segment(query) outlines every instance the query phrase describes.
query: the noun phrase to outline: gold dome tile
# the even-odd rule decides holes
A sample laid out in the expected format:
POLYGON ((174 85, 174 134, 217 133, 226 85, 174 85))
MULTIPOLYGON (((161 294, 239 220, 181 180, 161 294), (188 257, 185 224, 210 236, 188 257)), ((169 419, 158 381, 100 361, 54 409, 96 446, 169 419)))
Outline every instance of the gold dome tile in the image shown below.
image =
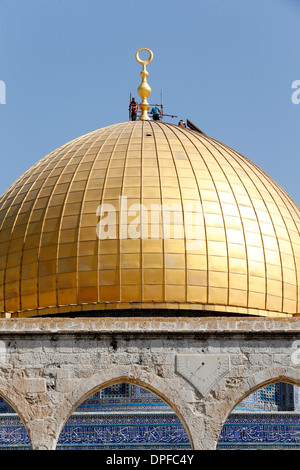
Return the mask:
POLYGON ((138 121, 118 124, 97 130, 68 143, 48 155, 23 174, 0 198, 0 303, 2 315, 27 316, 74 313, 90 315, 92 311, 105 314, 107 310, 157 309, 206 313, 277 316, 288 316, 300 313, 300 212, 298 207, 274 181, 253 163, 227 146, 203 134, 162 122, 138 121), (152 228, 158 237, 120 239, 118 235, 123 229, 125 234, 136 217, 132 214, 119 226, 120 196, 126 197, 129 205, 142 203, 148 211, 153 204, 179 204, 181 215, 184 204, 200 203, 203 211, 203 241, 197 248, 190 249, 188 231, 193 225, 186 220, 185 231, 173 226, 170 237, 164 237, 164 218, 159 210, 154 214, 156 218, 152 228), (109 204, 116 209, 115 239, 99 240, 95 231, 101 217, 96 208, 102 204, 109 204))

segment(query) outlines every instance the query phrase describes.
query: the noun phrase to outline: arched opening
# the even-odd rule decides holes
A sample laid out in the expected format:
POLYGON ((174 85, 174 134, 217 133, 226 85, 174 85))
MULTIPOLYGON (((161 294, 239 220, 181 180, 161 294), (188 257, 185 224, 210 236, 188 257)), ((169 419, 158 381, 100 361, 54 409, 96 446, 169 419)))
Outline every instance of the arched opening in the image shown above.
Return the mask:
POLYGON ((127 382, 122 382, 110 386, 98 391, 81 403, 75 411, 69 418, 61 432, 56 449, 61 450, 97 450, 114 449, 118 450, 135 449, 191 449, 189 438, 185 428, 176 414, 161 398, 148 390, 135 384, 127 382))
POLYGON ((217 446, 217 450, 263 450, 280 450, 285 449, 287 450, 300 449, 300 387, 287 382, 277 382, 268 384, 256 390, 241 401, 232 411, 225 423, 220 434, 217 446))
POLYGON ((29 437, 26 429, 21 419, 17 413, 12 407, 4 398, 0 396, 0 450, 30 450, 31 448, 29 437))

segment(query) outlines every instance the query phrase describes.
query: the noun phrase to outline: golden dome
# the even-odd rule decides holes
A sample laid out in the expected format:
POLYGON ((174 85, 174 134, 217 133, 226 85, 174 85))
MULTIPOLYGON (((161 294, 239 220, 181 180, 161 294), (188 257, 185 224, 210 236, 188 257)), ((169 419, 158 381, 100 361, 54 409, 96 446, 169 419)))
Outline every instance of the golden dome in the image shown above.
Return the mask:
POLYGON ((25 173, 5 192, 0 201, 0 268, 1 278, 0 291, 2 316, 29 316, 73 313, 90 315, 95 312, 140 309, 171 309, 179 314, 240 314, 275 316, 289 316, 300 312, 300 261, 300 209, 283 190, 259 168, 232 149, 201 133, 162 122, 138 121, 118 124, 97 130, 74 140, 46 156, 25 173), (98 205, 109 204, 119 210, 119 196, 126 197, 129 204, 157 205, 198 203, 203 209, 203 239, 197 249, 191 249, 185 234, 180 238, 162 236, 162 218, 157 223, 158 237, 121 237, 101 238, 96 231, 100 219, 98 205))

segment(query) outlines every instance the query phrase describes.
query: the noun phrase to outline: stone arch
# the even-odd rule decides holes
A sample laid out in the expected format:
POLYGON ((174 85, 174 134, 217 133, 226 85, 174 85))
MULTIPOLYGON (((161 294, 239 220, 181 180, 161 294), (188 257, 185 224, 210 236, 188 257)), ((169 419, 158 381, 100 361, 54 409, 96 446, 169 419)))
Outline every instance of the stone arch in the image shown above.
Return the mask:
POLYGON ((116 384, 125 382, 139 386, 151 392, 163 400, 173 411, 176 414, 187 433, 192 450, 194 446, 195 433, 193 431, 195 428, 195 417, 180 396, 175 388, 162 378, 157 376, 151 378, 144 374, 138 368, 135 374, 130 373, 124 374, 125 373, 115 374, 112 370, 110 374, 112 376, 108 378, 106 373, 106 381, 101 374, 95 374, 83 383, 81 387, 72 394, 72 398, 69 396, 67 402, 62 403, 58 410, 61 418, 57 432, 55 447, 56 448, 59 437, 67 421, 74 411, 89 397, 98 391, 116 384), (60 413, 64 410, 64 416, 60 413))
POLYGON ((299 371, 297 368, 290 366, 270 366, 270 367, 254 372, 243 380, 238 387, 225 390, 226 397, 223 403, 226 403, 227 407, 223 407, 222 419, 217 423, 215 423, 215 436, 218 435, 218 438, 228 418, 232 412, 238 405, 241 402, 248 396, 252 394, 256 391, 268 385, 283 382, 295 385, 300 387, 300 378, 299 371))
POLYGON ((32 444, 30 428, 30 418, 28 414, 29 409, 23 397, 16 391, 14 387, 10 387, 6 382, 5 387, 1 387, 2 383, 0 383, 0 396, 12 409, 16 414, 16 415, 20 420, 24 428, 29 441, 30 448, 32 449, 32 444), (5 388, 5 391, 2 389, 5 388))
POLYGON ((228 396, 228 405, 230 405, 230 408, 226 410, 227 414, 225 418, 225 422, 227 418, 235 407, 243 400, 248 396, 263 387, 267 385, 272 384, 278 382, 285 382, 300 386, 300 378, 299 371, 295 367, 279 366, 269 367, 261 370, 257 372, 252 373, 249 377, 245 378, 244 384, 244 388, 242 393, 237 389, 238 393, 230 393, 230 396, 228 396))
POLYGON ((197 444, 199 449, 216 449, 220 433, 228 417, 236 406, 249 395, 264 386, 276 382, 285 382, 300 386, 300 378, 299 369, 292 366, 285 366, 271 365, 259 370, 248 369, 243 376, 233 374, 229 377, 223 378, 210 392, 203 400, 203 405, 205 408, 205 432, 202 441, 198 439, 197 444))

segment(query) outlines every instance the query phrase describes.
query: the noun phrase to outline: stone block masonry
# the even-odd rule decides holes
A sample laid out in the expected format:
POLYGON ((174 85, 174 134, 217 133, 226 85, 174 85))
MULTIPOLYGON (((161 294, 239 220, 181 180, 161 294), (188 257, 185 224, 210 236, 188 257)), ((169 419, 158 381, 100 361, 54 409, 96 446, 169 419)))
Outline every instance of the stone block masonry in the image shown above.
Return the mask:
POLYGON ((66 421, 79 404, 98 390, 119 382, 132 382, 153 392, 162 398, 176 413, 187 431, 192 449, 215 449, 221 429, 233 408, 246 396, 262 386, 277 381, 286 381, 300 386, 300 358, 298 354, 300 343, 300 318, 280 319, 252 317, 179 317, 139 317, 126 318, 47 318, 3 319, 0 323, 0 394, 12 405, 24 422, 33 449, 55 449, 61 431, 66 421))

